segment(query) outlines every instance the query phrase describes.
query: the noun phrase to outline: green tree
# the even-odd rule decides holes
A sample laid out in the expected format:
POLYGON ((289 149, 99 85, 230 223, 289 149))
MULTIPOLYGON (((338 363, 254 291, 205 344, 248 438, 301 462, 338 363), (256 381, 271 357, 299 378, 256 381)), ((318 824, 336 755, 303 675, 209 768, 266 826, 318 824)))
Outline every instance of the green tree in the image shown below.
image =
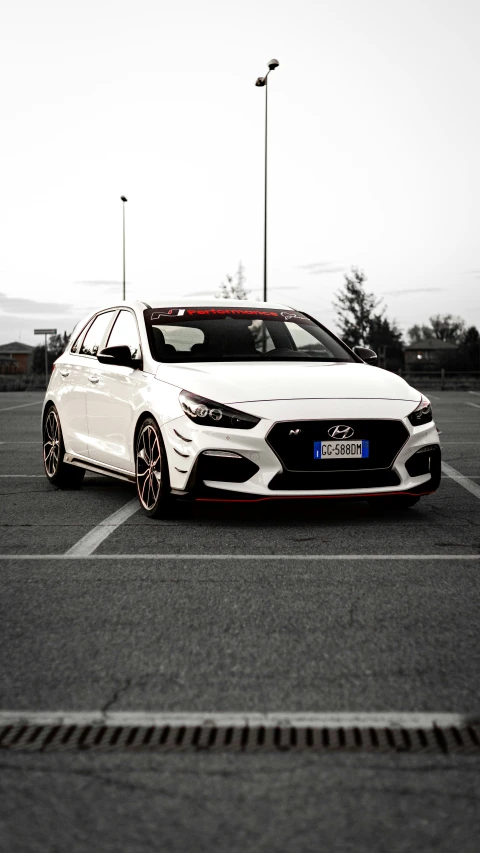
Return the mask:
MULTIPOLYGON (((64 331, 63 335, 59 334, 50 336, 47 346, 48 371, 51 372, 52 366, 58 357, 64 352, 69 340, 69 335, 64 331)), ((34 348, 32 360, 32 372, 36 374, 43 374, 45 371, 45 348, 43 343, 34 348)))
POLYGON ((403 342, 402 333, 395 320, 391 321, 382 314, 377 314, 372 317, 369 328, 368 336, 369 344, 376 352, 382 347, 387 347, 401 350, 403 346, 403 342))
POLYGON ((408 330, 409 339, 411 343, 425 339, 437 339, 459 345, 465 332, 465 323, 463 319, 457 316, 450 314, 442 315, 438 314, 429 317, 429 325, 416 325, 408 330))
POLYGON ((480 334, 478 330, 475 326, 470 326, 462 335, 459 346, 459 359, 462 365, 462 369, 475 370, 480 369, 480 334))
POLYGON ((226 275, 226 281, 221 283, 219 292, 216 295, 217 298, 222 298, 239 299, 244 300, 248 298, 249 292, 245 287, 246 276, 245 275, 245 269, 241 261, 239 261, 238 269, 234 276, 226 275))
POLYGON ((337 293, 334 303, 337 312, 340 329, 340 337, 351 347, 358 345, 368 346, 372 324, 375 316, 382 316, 374 313, 380 302, 373 294, 365 291, 364 285, 367 279, 364 272, 356 267, 352 267, 351 272, 345 275, 345 282, 342 290, 337 293))

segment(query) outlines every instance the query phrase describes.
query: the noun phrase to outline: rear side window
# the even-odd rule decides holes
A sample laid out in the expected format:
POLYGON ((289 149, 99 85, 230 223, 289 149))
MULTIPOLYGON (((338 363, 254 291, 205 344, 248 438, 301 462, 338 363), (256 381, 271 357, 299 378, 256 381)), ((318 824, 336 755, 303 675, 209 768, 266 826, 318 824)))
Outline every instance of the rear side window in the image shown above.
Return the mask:
POLYGON ((141 358, 140 343, 136 321, 131 312, 125 310, 121 310, 114 324, 109 336, 107 346, 118 346, 123 345, 129 346, 132 358, 137 359, 141 358))
POLYGON ((72 338, 74 342, 69 350, 73 353, 77 353, 79 349, 81 338, 85 329, 87 324, 82 323, 78 323, 72 333, 72 338))
MULTIPOLYGON (((203 344, 205 336, 202 330, 193 326, 184 326, 164 325, 160 324, 155 328, 161 331, 164 340, 162 343, 175 348, 177 352, 190 352, 195 344, 203 344)), ((157 339, 160 337, 157 332, 157 339)))
POLYGON ((100 348, 105 333, 114 313, 113 311, 107 311, 97 316, 90 327, 84 339, 80 350, 80 354, 95 356, 100 348))

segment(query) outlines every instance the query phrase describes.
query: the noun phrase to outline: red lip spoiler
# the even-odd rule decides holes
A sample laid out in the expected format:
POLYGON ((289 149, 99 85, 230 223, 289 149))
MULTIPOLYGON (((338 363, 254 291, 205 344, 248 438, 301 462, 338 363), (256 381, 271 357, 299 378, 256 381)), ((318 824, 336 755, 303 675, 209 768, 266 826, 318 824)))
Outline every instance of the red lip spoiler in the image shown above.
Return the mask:
POLYGON ((394 492, 370 493, 366 494, 362 493, 343 495, 299 495, 263 496, 248 498, 228 498, 200 497, 195 499, 196 502, 247 503, 276 500, 317 500, 326 499, 330 500, 335 499, 349 499, 396 496, 402 495, 419 497, 435 493, 433 491, 419 492, 398 491, 394 492))

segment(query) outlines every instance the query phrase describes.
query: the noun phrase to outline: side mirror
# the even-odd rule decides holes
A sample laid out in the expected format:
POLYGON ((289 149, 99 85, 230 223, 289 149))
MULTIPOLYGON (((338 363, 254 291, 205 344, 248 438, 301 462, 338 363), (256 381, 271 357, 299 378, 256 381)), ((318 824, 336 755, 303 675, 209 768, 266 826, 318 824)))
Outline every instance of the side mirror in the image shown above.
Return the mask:
POLYGON ((354 346, 353 349, 354 353, 362 359, 365 363, 372 365, 376 365, 378 359, 377 355, 374 351, 369 348, 362 346, 354 346))
POLYGON ((141 366, 141 359, 132 359, 130 348, 126 345, 109 346, 97 353, 97 358, 100 363, 108 365, 123 366, 135 369, 141 366))

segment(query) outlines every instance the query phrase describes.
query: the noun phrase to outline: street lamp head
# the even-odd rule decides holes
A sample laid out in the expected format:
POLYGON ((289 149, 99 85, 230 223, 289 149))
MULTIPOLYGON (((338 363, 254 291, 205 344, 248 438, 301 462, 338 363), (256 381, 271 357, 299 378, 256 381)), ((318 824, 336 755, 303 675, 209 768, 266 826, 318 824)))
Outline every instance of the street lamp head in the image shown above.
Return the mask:
POLYGON ((272 59, 268 64, 268 66, 271 71, 276 69, 279 65, 279 63, 277 59, 272 59))
POLYGON ((258 77, 255 84, 257 87, 261 87, 266 85, 266 78, 264 77, 258 77))
POLYGON ((126 202, 128 201, 126 197, 122 195, 121 198, 120 196, 122 202, 126 202))

